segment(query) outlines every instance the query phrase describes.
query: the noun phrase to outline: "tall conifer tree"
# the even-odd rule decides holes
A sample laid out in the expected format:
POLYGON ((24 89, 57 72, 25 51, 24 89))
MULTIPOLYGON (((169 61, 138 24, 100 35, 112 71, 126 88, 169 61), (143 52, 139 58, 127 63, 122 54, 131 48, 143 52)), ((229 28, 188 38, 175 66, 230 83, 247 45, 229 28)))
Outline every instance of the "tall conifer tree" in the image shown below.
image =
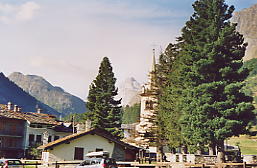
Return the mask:
POLYGON ((92 121, 92 127, 95 128, 101 128, 105 129, 114 135, 121 138, 122 136, 121 123, 122 113, 120 103, 121 105, 121 100, 115 100, 115 96, 117 95, 118 90, 115 86, 116 78, 115 79, 114 74, 112 71, 112 67, 107 57, 104 57, 101 63, 98 74, 96 78, 92 83, 90 86, 89 94, 87 100, 87 107, 89 110, 88 118, 92 121))
POLYGON ((242 65, 242 59, 244 55, 246 47, 243 36, 236 32, 236 25, 231 23, 229 20, 232 16, 234 10, 234 6, 228 7, 223 0, 197 0, 193 5, 195 12, 182 30, 182 37, 180 38, 181 50, 180 54, 181 56, 183 71, 182 75, 185 80, 184 86, 187 88, 182 92, 185 97, 183 101, 183 106, 182 131, 188 145, 192 151, 201 149, 204 145, 217 146, 219 158, 219 162, 224 161, 224 140, 229 137, 240 134, 245 132, 247 125, 254 115, 253 113, 252 98, 245 95, 241 90, 242 86, 242 82, 247 76, 247 71, 240 69, 242 65))
POLYGON ((159 137, 162 141, 160 145, 164 145, 164 142, 169 146, 171 150, 175 152, 174 149, 178 147, 182 146, 182 141, 181 132, 180 128, 179 121, 181 114, 181 109, 180 111, 179 106, 181 99, 181 94, 182 86, 178 83, 180 83, 180 79, 178 80, 179 76, 178 57, 178 46, 173 44, 169 44, 164 53, 160 55, 159 59, 159 63, 156 67, 157 69, 157 79, 159 91, 158 102, 158 111, 157 115, 158 119, 157 121, 159 137))

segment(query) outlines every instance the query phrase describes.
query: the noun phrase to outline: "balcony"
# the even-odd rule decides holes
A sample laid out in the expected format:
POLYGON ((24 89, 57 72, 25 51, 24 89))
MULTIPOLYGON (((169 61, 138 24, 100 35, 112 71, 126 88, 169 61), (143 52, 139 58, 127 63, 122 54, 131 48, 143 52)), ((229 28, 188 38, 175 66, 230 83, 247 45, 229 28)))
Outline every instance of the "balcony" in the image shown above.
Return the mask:
POLYGON ((23 150, 22 146, 15 147, 3 146, 1 147, 0 145, 0 151, 3 150, 23 150))
POLYGON ((19 135, 15 135, 1 134, 0 132, 0 138, 3 137, 16 138, 23 138, 23 136, 19 135))

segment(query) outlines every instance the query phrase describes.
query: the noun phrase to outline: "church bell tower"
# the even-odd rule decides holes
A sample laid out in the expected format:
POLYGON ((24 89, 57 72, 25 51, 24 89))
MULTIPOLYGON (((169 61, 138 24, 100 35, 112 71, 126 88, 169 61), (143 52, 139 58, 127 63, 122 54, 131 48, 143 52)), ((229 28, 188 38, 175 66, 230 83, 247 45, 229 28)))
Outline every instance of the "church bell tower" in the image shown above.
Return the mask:
POLYGON ((157 127, 156 124, 157 116, 156 112, 157 100, 157 96, 156 75, 156 65, 155 54, 155 50, 153 50, 153 58, 151 67, 150 71, 148 75, 148 81, 144 86, 143 84, 141 95, 140 93, 141 99, 140 118, 140 122, 136 127, 137 136, 135 139, 137 144, 143 147, 152 146, 151 144, 155 142, 156 138, 156 131, 157 127))

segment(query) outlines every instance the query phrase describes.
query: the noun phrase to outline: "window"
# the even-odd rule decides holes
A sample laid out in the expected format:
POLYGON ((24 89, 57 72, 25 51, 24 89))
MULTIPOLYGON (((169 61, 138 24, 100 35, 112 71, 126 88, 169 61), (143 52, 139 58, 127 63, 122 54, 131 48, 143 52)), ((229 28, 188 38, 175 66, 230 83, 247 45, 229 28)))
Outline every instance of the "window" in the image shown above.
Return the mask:
POLYGON ((54 140, 56 140, 60 138, 59 136, 54 136, 54 140))
POLYGON ((54 126, 50 125, 45 126, 48 128, 52 128, 54 126))
POLYGON ((101 148, 96 148, 95 152, 96 150, 96 152, 103 151, 103 149, 101 148))
POLYGON ((43 126, 41 125, 37 125, 37 128, 43 128, 43 126))
POLYGON ((15 134, 17 129, 16 125, 15 124, 11 124, 13 125, 10 125, 10 129, 11 133, 15 134))
POLYGON ((35 140, 35 135, 33 134, 29 134, 29 145, 33 145, 32 144, 35 140))
POLYGON ((151 101, 146 101, 145 105, 145 109, 148 110, 153 110, 153 102, 151 101))
POLYGON ((10 138, 9 137, 7 141, 8 147, 16 147, 16 143, 15 139, 10 138))
POLYGON ((3 144, 4 142, 4 138, 2 137, 0 137, 0 147, 1 147, 5 146, 3 144))
POLYGON ((52 136, 48 136, 48 142, 51 142, 52 140, 52 136))
POLYGON ((0 131, 4 130, 4 123, 1 119, 0 124, 0 131))
POLYGON ((21 161, 17 160, 8 160, 7 163, 8 161, 8 165, 22 165, 21 161))
POLYGON ((30 124, 30 127, 35 128, 36 128, 36 125, 34 124, 30 124))
POLYGON ((41 142, 42 140, 42 135, 37 135, 36 138, 36 142, 41 142))
POLYGON ((74 160, 83 160, 84 158, 83 159, 84 153, 84 148, 75 147, 74 156, 74 160))
POLYGON ((86 160, 79 165, 81 166, 90 165, 90 161, 92 160, 86 160))

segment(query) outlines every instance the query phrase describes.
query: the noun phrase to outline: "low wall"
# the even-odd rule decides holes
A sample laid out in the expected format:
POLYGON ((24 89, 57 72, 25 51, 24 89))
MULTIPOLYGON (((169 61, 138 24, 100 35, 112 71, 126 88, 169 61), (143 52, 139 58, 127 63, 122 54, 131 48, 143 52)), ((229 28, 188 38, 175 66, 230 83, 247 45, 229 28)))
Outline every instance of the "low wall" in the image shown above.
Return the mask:
POLYGON ((257 155, 243 155, 243 162, 244 162, 248 163, 246 164, 257 163, 257 155))
POLYGON ((174 163, 176 162, 185 163, 189 163, 196 164, 205 163, 212 164, 217 163, 217 156, 215 155, 203 155, 187 154, 171 154, 170 159, 170 161, 174 163))

